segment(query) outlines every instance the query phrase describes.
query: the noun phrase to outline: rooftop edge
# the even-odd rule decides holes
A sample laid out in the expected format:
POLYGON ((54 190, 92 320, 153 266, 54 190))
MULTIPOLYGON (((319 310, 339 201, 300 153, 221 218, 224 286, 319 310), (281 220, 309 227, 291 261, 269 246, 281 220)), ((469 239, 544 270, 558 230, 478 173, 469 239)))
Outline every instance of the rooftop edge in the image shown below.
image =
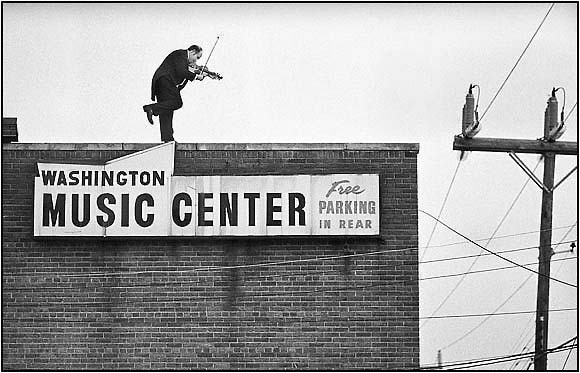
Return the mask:
MULTIPOLYGON (((419 152, 419 143, 176 143, 176 150, 213 151, 271 151, 316 150, 353 150, 376 151, 408 151, 419 152)), ((81 150, 88 151, 116 151, 123 150, 138 151, 150 148, 160 143, 6 143, 2 145, 2 150, 40 150, 77 151, 81 150)))

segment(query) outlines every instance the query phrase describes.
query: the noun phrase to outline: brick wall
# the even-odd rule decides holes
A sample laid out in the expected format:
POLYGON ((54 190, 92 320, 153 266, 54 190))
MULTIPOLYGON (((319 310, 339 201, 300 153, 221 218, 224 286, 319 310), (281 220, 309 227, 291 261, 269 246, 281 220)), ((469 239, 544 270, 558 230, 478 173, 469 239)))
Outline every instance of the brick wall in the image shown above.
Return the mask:
POLYGON ((124 239, 106 238, 53 239, 33 238, 33 195, 37 161, 103 162, 152 146, 145 144, 2 144, 2 366, 3 370, 40 369, 99 370, 143 369, 309 370, 354 369, 410 370, 419 368, 419 294, 418 287, 417 144, 178 144, 175 157, 175 175, 254 175, 287 174, 372 173, 380 174, 380 237, 168 238, 124 239), (321 261, 306 261, 270 266, 197 271, 198 267, 243 265, 370 252, 389 249, 386 254, 348 257, 321 261))

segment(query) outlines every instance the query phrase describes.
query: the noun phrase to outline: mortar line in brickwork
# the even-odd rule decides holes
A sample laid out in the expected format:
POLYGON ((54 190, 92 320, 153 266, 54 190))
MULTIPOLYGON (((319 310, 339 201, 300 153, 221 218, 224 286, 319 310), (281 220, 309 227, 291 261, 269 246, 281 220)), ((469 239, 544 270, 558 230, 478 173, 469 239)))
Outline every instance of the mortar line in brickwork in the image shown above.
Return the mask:
MULTIPOLYGON (((416 249, 416 247, 377 251, 368 253, 348 254, 337 256, 316 258, 302 259, 290 261, 274 262, 261 263, 250 265, 228 266, 218 266, 194 268, 186 271, 164 270, 141 271, 108 273, 67 274, 57 275, 59 277, 85 277, 89 276, 102 277, 118 275, 130 275, 164 273, 187 273, 213 270, 234 269, 271 266, 269 265, 289 264, 299 262, 308 262, 353 257, 383 254, 381 253, 404 251, 416 249)), ((445 258, 434 260, 419 262, 419 264, 424 264, 463 259, 473 257, 471 254, 470 256, 462 256, 445 258)), ((533 246, 523 247, 495 252, 498 254, 533 249, 539 247, 537 245, 533 246)), ((4 275, 13 278, 36 277, 28 275, 6 274, 4 275)), ((471 243, 469 241, 459 242, 436 246, 439 247, 450 246, 465 243, 471 243)), ((510 235, 501 237, 509 237, 531 233, 535 233, 535 231, 510 235)), ((552 230, 575 226, 576 224, 571 225, 552 229, 552 230)), ((559 244, 571 243, 576 241, 571 239, 571 241, 562 242, 559 244)), ((488 253, 484 253, 480 256, 488 256, 494 254, 488 253)), ((325 271, 314 273, 326 273, 325 271)), ((269 277, 273 277, 278 275, 270 275, 269 277)), ((486 240, 486 239, 475 240, 477 241, 486 240)))
MULTIPOLYGON (((330 289, 320 289, 297 291, 249 294, 245 294, 236 298, 237 303, 247 302, 253 300, 250 298, 256 298, 280 296, 293 295, 299 295, 319 293, 338 292, 349 290, 358 290, 374 288, 380 286, 409 283, 416 283, 417 279, 413 280, 404 280, 388 282, 377 282, 366 285, 352 286, 330 289)), ((93 306, 102 306, 102 303, 96 302, 52 302, 43 302, 41 303, 19 303, 5 304, 4 307, 30 307, 43 306, 47 307, 54 306, 82 306, 86 307, 93 306)), ((190 302, 194 301, 223 300, 228 297, 226 293, 222 296, 204 297, 185 297, 177 298, 171 295, 166 298, 155 298, 159 302, 190 302)), ((133 301, 125 299, 124 304, 149 303, 151 301, 133 301)), ((131 288, 129 286, 124 288, 131 288)))
MULTIPOLYGON (((346 290, 356 290, 367 289, 382 286, 403 285, 409 283, 414 283, 418 281, 422 281, 447 278, 461 276, 467 274, 471 275, 509 269, 515 269, 524 266, 533 266, 539 264, 536 262, 519 265, 496 267, 475 271, 449 274, 406 280, 385 280, 364 285, 350 286, 332 289, 319 288, 312 290, 267 293, 243 294, 245 298, 260 297, 266 297, 288 295, 293 295, 308 294, 326 292, 334 292, 346 290)), ((99 305, 99 303, 87 302, 65 303, 59 302, 57 303, 43 303, 37 305, 56 306, 73 305, 77 306, 84 305, 88 306, 93 305, 99 305)), ((156 286, 159 284, 153 283, 154 284, 118 286, 108 286, 102 288, 113 289, 127 289, 146 286, 156 286)), ((176 298, 168 295, 169 299, 157 299, 160 301, 192 301, 191 297, 176 298)), ((222 300, 223 296, 208 296, 206 297, 198 297, 194 300, 222 300)), ((196 279, 189 281, 177 281, 165 284, 170 285, 198 283, 196 279)), ((577 260, 577 256, 565 258, 553 259, 552 262, 572 260, 577 260)), ((4 306, 34 306, 37 304, 15 303, 4 306)), ((141 303, 144 301, 125 301, 125 304, 141 303)), ((247 301, 247 299, 241 299, 237 301, 247 301)), ((59 288, 62 289, 76 289, 74 288, 59 288)), ((261 276, 265 278, 270 276, 261 276)))
MULTIPOLYGON (((238 269, 245 268, 264 267, 278 265, 299 263, 319 261, 330 260, 352 257, 368 256, 375 255, 413 250, 417 249, 417 247, 411 247, 407 248, 383 250, 365 253, 350 254, 335 256, 322 257, 284 261, 243 265, 227 266, 213 266, 193 268, 188 270, 159 270, 143 271, 123 272, 101 273, 69 274, 59 274, 54 277, 61 277, 65 278, 72 277, 103 277, 112 276, 133 275, 142 274, 165 273, 185 273, 229 269, 238 269)), ((17 275, 11 275, 17 277, 21 277, 17 275)))
MULTIPOLYGON (((343 271, 340 267, 336 269, 319 271, 305 271, 276 274, 262 275, 245 275, 244 278, 248 280, 253 280, 267 278, 269 279, 281 277, 304 276, 308 276, 332 273, 343 271)), ((171 282, 155 282, 144 284, 131 285, 131 288, 138 287, 185 284, 190 282, 173 281, 171 282)), ((451 257, 421 262, 418 264, 426 264, 471 258, 476 255, 463 256, 451 257)), ((496 252, 499 253, 504 253, 535 249, 539 247, 537 246, 531 246, 506 250, 496 252)), ((34 288, 24 287, 10 287, 9 290, 35 290, 34 288)), ((42 289, 70 289, 60 286, 43 286, 42 289)), ((448 275, 438 276, 436 278, 456 277, 457 274, 448 275)), ((576 240, 562 241, 558 245, 576 242, 576 240)), ((117 287, 108 287, 111 288, 118 288, 120 289, 130 287, 128 286, 119 286, 117 287)), ((575 259, 575 257, 563 259, 557 259, 554 261, 561 260, 575 259)), ((488 256, 493 254, 485 253, 480 256, 488 256)), ((501 267, 498 269, 505 268, 514 268, 511 266, 507 267, 501 267)), ((402 263, 402 266, 413 264, 402 263)), ((424 278, 419 280, 431 279, 433 278, 424 278)), ((22 276, 12 276, 13 278, 22 276)), ((35 286, 39 286, 37 282, 35 286)), ((11 277, 9 273, 7 276, 11 277)))
MULTIPOLYGON (((245 294, 237 298, 236 303, 241 304, 256 301, 251 298, 257 298, 292 295, 299 295, 319 293, 324 293, 369 289, 383 286, 402 285, 408 283, 416 283, 417 280, 400 280, 398 281, 387 281, 379 283, 372 283, 368 285, 353 286, 331 289, 320 289, 300 291, 267 293, 245 294)), ((52 303, 46 302, 40 303, 19 303, 5 304, 4 308, 15 307, 61 307, 65 306, 102 307, 102 303, 96 302, 54 302, 52 303)), ((156 302, 171 302, 214 301, 222 301, 228 296, 198 297, 194 298, 190 297, 184 297, 178 298, 170 295, 165 298, 157 298, 156 302)), ((472 272, 470 274, 480 273, 499 270, 518 268, 518 266, 510 266, 472 272)), ((464 275, 462 273, 448 275, 420 278, 418 280, 427 280, 464 275)), ((122 304, 129 305, 127 304, 149 303, 142 300, 138 301, 134 301, 126 299, 122 304)), ((571 258, 556 259, 552 261, 559 261, 573 259, 577 257, 571 258)), ((537 263, 531 263, 525 265, 537 265, 537 263)), ((127 286, 126 289, 132 286, 127 286)), ((387 296, 387 293, 382 294, 387 296)))
MULTIPOLYGON (((285 316, 279 319, 263 316, 252 316, 245 318, 239 318, 240 321, 249 322, 255 322, 257 318, 262 321, 269 321, 275 323, 308 323, 340 322, 345 320, 342 315, 332 315, 320 313, 306 317, 296 316, 285 316)), ((438 316, 424 317, 419 317, 419 320, 424 319, 446 319, 469 318, 495 316, 508 316, 535 313, 535 310, 527 310, 525 311, 515 311, 492 313, 451 314, 438 316)), ((348 317, 347 321, 366 322, 372 321, 379 322, 376 318, 370 317, 348 317)), ((66 320, 56 320, 54 318, 44 317, 53 322, 82 323, 86 323, 86 320, 76 320, 72 319, 66 320)), ((562 312, 577 311, 578 307, 568 307, 566 308, 550 309, 549 312, 562 312)), ((199 317, 178 317, 179 320, 183 321, 185 320, 196 321, 196 324, 203 324, 199 321, 199 317)), ((22 320, 22 318, 4 318, 4 321, 17 321, 22 320)), ((165 317, 169 319, 176 319, 175 317, 165 317)), ((207 323, 212 324, 209 320, 207 323)))

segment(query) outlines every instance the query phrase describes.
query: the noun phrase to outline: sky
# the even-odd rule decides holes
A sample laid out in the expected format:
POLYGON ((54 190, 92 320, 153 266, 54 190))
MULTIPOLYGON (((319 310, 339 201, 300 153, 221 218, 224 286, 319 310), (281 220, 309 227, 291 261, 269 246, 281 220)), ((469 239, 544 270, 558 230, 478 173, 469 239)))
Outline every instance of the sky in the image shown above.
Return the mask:
MULTIPOLYGON (((468 237, 496 252, 539 245, 541 191, 505 153, 473 152, 459 164, 457 152, 452 150, 453 137, 461 132, 461 112, 470 83, 481 86, 479 105, 482 129, 477 137, 535 139, 543 136, 543 114, 553 87, 565 87, 567 130, 559 141, 578 141, 577 95, 578 91, 578 8, 576 3, 556 3, 508 80, 504 81, 550 8, 550 3, 443 4, 439 3, 327 3, 247 4, 143 3, 23 4, 2 3, 2 116, 17 117, 20 143, 159 143, 159 124, 149 125, 141 106, 150 102, 150 83, 154 71, 169 52, 196 44, 204 47, 204 64, 218 36, 208 67, 225 78, 191 83, 182 91, 184 106, 174 114, 174 138, 180 143, 419 143, 418 168, 419 207, 468 237)), ((491 316, 478 328, 484 317, 421 319, 420 360, 422 366, 435 364, 440 349, 444 363, 533 351, 534 313, 491 316)), ((519 267, 454 277, 420 281, 420 317, 535 310, 537 278, 519 267)), ((430 277, 508 266, 507 262, 493 256, 447 261, 434 260, 479 254, 481 249, 419 212, 420 278, 430 277)), ((569 250, 569 243, 556 246, 560 241, 577 240, 578 176, 577 170, 554 191, 553 244, 556 252, 569 250)), ((558 311, 550 313, 549 344, 550 348, 578 335, 577 311, 558 311)), ((577 251, 554 255, 551 276, 577 285, 577 251)), ((551 282, 550 309, 578 308, 577 288, 551 282)), ((577 165, 577 155, 556 157, 556 183, 577 165)), ((502 254, 520 264, 537 263, 537 248, 502 254)), ((543 165, 538 156, 521 154, 520 158, 542 179, 543 165)), ((549 355, 547 368, 561 370, 568 352, 549 355)), ((577 350, 573 350, 565 369, 577 369, 577 350)), ((509 369, 512 362, 483 367, 487 369, 509 369)), ((561 111, 565 96, 561 89, 557 94, 561 111)), ((529 361, 522 361, 517 369, 525 369, 529 361)))

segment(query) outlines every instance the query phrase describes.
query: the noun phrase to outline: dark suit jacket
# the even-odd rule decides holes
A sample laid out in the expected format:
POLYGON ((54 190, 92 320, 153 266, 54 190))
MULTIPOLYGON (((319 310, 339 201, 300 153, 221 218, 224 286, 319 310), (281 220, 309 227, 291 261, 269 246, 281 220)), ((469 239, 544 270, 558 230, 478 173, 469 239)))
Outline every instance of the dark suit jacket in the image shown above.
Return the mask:
POLYGON ((176 85, 182 83, 184 79, 191 81, 195 78, 195 74, 190 72, 188 69, 187 50, 175 50, 166 57, 153 76, 151 90, 151 98, 154 102, 157 94, 156 86, 158 81, 161 77, 166 76, 176 85))

